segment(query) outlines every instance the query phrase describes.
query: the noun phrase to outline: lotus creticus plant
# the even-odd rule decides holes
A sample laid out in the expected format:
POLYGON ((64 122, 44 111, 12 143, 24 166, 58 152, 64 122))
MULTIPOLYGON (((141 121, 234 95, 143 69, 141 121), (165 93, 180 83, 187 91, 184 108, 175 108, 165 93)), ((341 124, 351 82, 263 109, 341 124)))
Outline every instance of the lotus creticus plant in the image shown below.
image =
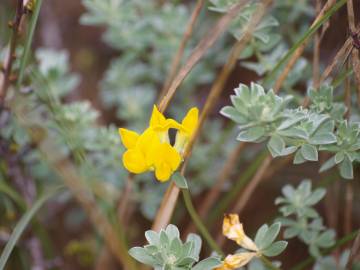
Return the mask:
POLYGON ((253 241, 246 235, 244 231, 243 226, 239 221, 239 216, 236 214, 229 214, 224 217, 223 224, 223 234, 228 238, 236 242, 238 245, 247 250, 243 252, 232 255, 228 255, 224 260, 222 265, 215 270, 229 270, 236 269, 245 265, 251 261, 255 257, 260 255, 259 249, 253 241))
POLYGON ((172 119, 167 119, 158 109, 154 104, 154 106, 148 127, 141 135, 135 132, 124 128, 119 128, 119 133, 123 144, 127 150, 123 155, 122 159, 124 167, 130 172, 136 174, 140 174, 149 171, 154 171, 157 180, 162 182, 167 181, 178 168, 182 160, 182 156, 187 144, 195 130, 198 122, 198 109, 194 108, 190 109, 182 121, 181 124, 172 119), (174 146, 171 145, 168 133, 169 129, 178 129, 174 146))

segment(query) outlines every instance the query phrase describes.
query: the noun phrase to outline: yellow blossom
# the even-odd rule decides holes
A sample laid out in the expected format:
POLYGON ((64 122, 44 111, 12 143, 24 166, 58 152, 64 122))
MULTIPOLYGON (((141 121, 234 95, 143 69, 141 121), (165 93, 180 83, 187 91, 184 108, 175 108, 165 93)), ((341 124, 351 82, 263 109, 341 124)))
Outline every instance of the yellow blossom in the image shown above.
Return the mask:
POLYGON ((219 267, 214 270, 231 270, 239 268, 245 265, 251 261, 251 259, 257 255, 255 252, 244 252, 233 255, 228 255, 223 262, 223 264, 219 267))
MULTIPOLYGON (((119 128, 119 133, 123 144, 127 150, 123 155, 122 161, 125 168, 132 173, 139 174, 148 171, 154 171, 156 178, 160 181, 167 181, 178 168, 181 162, 180 152, 177 148, 170 145, 168 131, 170 128, 179 129, 177 139, 178 142, 178 136, 183 137, 186 139, 190 137, 194 131, 197 125, 198 111, 196 108, 191 109, 184 118, 181 124, 172 119, 166 119, 164 115, 160 112, 156 106, 154 105, 148 128, 141 134, 123 128, 119 128)), ((182 143, 186 143, 185 139, 182 143)))
POLYGON ((198 109, 194 107, 189 110, 187 114, 182 121, 176 136, 176 139, 174 147, 182 154, 185 148, 187 143, 195 131, 197 127, 198 123, 198 109))
POLYGON ((252 252, 243 252, 236 254, 232 255, 228 255, 223 262, 222 266, 215 270, 231 270, 236 269, 245 265, 250 262, 252 258, 259 255, 259 250, 255 243, 245 234, 243 227, 239 220, 239 216, 236 214, 225 215, 223 222, 223 234, 228 238, 234 241, 239 245, 244 248, 252 252))
POLYGON ((165 181, 169 179, 172 174, 178 167, 181 161, 179 153, 167 142, 161 142, 157 134, 149 127, 144 133, 140 135, 133 131, 121 128, 119 131, 122 141, 127 150, 123 155, 123 164, 126 169, 132 173, 139 174, 154 169, 156 178, 160 181, 165 181))

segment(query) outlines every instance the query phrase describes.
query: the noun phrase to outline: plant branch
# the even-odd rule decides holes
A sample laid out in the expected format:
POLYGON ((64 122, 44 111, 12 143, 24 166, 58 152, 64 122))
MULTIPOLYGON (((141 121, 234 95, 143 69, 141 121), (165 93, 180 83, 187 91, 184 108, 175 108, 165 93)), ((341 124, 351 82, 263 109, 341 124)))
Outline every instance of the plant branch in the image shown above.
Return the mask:
POLYGON ((9 51, 3 69, 3 77, 0 81, 0 105, 2 104, 6 96, 7 91, 10 84, 13 66, 14 61, 16 57, 16 52, 15 52, 17 45, 21 22, 24 12, 23 0, 17 0, 17 6, 15 15, 14 20, 9 24, 12 29, 12 33, 10 39, 9 51))
POLYGON ((160 96, 161 99, 168 91, 171 82, 176 74, 177 71, 181 60, 183 56, 186 46, 187 43, 192 35, 193 29, 197 20, 201 10, 204 4, 205 0, 198 0, 190 18, 183 36, 178 49, 172 61, 171 68, 162 90, 159 96, 160 96))
POLYGON ((203 56, 207 50, 211 48, 215 42, 220 36, 227 28, 231 22, 239 13, 243 8, 245 4, 249 2, 249 0, 239 0, 239 2, 230 9, 226 14, 221 17, 215 26, 211 28, 205 36, 198 44, 193 51, 185 63, 174 78, 168 89, 167 93, 165 95, 162 99, 159 105, 159 109, 162 113, 165 110, 175 93, 178 87, 195 65, 203 56))
POLYGON ((26 67, 30 52, 32 42, 36 26, 39 16, 43 0, 36 0, 35 3, 34 13, 32 15, 31 19, 29 32, 26 39, 24 51, 21 59, 19 73, 17 83, 17 89, 19 89, 20 88, 23 81, 24 74, 25 68, 26 67))

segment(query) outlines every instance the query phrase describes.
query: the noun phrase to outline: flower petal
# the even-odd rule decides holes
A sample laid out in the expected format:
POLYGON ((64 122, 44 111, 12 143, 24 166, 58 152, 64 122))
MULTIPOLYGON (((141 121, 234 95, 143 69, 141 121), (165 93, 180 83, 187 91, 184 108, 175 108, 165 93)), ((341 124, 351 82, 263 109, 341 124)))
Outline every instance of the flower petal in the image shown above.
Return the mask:
POLYGON ((218 268, 215 269, 218 270, 231 270, 239 268, 245 265, 251 261, 251 259, 255 257, 257 253, 253 252, 243 252, 233 255, 228 255, 225 259, 222 266, 218 268))
POLYGON ((122 161, 124 166, 129 172, 137 174, 142 173, 148 170, 149 168, 146 163, 145 158, 142 152, 137 149, 131 149, 126 151, 123 155, 122 161))
POLYGON ((190 109, 187 114, 182 121, 182 125, 185 130, 185 131, 189 137, 191 136, 197 127, 198 123, 198 118, 199 110, 195 107, 194 107, 190 109))
POLYGON ((128 149, 135 148, 135 146, 140 136, 139 134, 133 131, 123 128, 119 128, 119 134, 121 138, 121 140, 126 149, 128 149))
POLYGON ((159 111, 156 105, 154 105, 151 118, 150 117, 150 121, 149 126, 152 127, 162 126, 166 120, 166 119, 163 114, 159 111))
POLYGON ((169 165, 165 162, 161 162, 156 165, 155 166, 155 175, 158 180, 162 182, 169 180, 170 177, 172 173, 172 171, 169 165))
POLYGON ((236 214, 229 214, 224 217, 223 224, 223 234, 228 238, 234 241, 239 245, 247 249, 255 251, 259 251, 256 245, 245 233, 242 225, 239 220, 239 216, 236 214))

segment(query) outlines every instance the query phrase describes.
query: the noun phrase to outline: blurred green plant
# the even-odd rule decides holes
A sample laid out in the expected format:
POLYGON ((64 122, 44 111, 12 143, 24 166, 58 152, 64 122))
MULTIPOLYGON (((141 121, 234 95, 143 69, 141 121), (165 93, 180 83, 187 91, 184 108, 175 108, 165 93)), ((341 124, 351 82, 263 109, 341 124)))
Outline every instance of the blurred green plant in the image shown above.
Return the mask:
POLYGON ((318 188, 312 191, 311 181, 307 180, 303 180, 296 189, 292 185, 287 185, 282 188, 283 197, 279 197, 275 200, 275 204, 280 205, 279 211, 282 213, 283 217, 278 219, 282 224, 283 226, 287 227, 284 232, 284 237, 287 239, 297 237, 307 245, 311 255, 318 258, 321 257, 321 249, 328 248, 335 244, 335 231, 328 229, 323 225, 322 219, 314 207, 325 195, 326 191, 322 188, 318 188))

